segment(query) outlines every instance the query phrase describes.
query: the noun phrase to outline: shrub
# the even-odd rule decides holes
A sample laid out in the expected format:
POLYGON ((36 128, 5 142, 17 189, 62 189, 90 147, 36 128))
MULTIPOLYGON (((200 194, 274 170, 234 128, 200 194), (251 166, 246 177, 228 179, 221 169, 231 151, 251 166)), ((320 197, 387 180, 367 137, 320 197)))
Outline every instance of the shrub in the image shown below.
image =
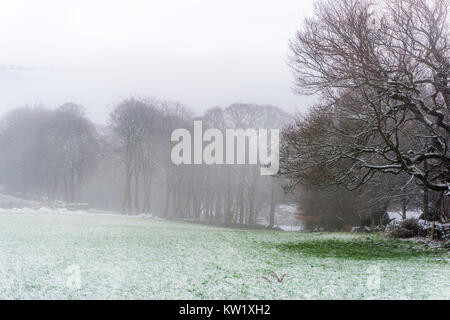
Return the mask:
POLYGON ((417 219, 408 219, 403 221, 402 221, 396 229, 391 232, 391 236, 395 238, 409 238, 414 237, 419 235, 420 227, 419 229, 419 224, 417 219))
POLYGON ((400 223, 400 228, 403 228, 411 231, 416 235, 418 235, 420 228, 419 229, 419 224, 417 219, 406 219, 400 223))

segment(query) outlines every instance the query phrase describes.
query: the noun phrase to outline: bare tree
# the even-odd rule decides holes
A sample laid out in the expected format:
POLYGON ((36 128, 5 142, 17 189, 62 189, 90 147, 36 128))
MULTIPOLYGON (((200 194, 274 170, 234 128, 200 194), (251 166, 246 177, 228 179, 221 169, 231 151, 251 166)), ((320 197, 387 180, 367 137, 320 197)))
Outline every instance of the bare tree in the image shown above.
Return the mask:
POLYGON ((380 174, 398 175, 402 172, 411 178, 406 183, 416 181, 427 189, 440 192, 442 198, 450 189, 450 158, 448 150, 450 137, 450 74, 448 21, 447 17, 449 5, 448 0, 407 0, 385 1, 343 0, 339 1, 318 1, 315 5, 315 17, 305 19, 302 29, 290 43, 291 53, 290 64, 295 74, 298 93, 318 93, 322 101, 309 116, 297 122, 286 135, 290 140, 290 145, 285 147, 283 171, 296 181, 314 166, 328 168, 327 173, 333 176, 336 183, 343 184, 353 189, 365 184, 380 174))
POLYGON ((144 102, 131 98, 120 103, 113 111, 110 116, 111 125, 115 133, 119 138, 121 142, 123 161, 125 169, 125 182, 123 208, 126 214, 131 214, 133 211, 132 186, 132 182, 133 176, 135 181, 135 196, 134 203, 135 211, 139 211, 138 195, 140 162, 138 158, 140 150, 145 139, 147 127, 147 114, 148 110, 147 106, 144 102))
POLYGON ((85 116, 81 106, 69 103, 54 110, 50 110, 43 108, 21 108, 13 111, 5 116, 1 122, 5 125, 0 133, 0 143, 2 147, 2 165, 0 169, 2 177, 2 183, 8 192, 35 199, 41 198, 54 199, 61 198, 69 202, 79 201, 86 176, 94 169, 97 158, 97 137, 95 127, 85 116))

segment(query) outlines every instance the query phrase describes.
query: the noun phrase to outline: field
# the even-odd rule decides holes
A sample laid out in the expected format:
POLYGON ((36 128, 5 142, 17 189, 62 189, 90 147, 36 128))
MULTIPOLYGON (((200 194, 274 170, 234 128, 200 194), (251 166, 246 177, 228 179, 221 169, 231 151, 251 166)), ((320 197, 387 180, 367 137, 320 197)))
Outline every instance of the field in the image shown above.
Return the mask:
POLYGON ((9 299, 252 299, 450 299, 449 280, 450 276, 449 255, 443 251, 426 249, 421 245, 408 241, 390 240, 380 235, 361 235, 342 233, 294 233, 267 231, 234 230, 184 223, 161 221, 148 218, 105 215, 15 211, 1 210, 0 215, 0 298, 9 299))

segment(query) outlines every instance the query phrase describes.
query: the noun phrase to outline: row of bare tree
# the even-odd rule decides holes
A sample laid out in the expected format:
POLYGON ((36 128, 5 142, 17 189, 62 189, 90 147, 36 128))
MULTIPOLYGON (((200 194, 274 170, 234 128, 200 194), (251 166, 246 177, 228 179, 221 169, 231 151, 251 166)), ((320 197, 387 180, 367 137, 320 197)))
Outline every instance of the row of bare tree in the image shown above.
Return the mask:
POLYGON ((170 138, 171 134, 175 129, 184 128, 193 132, 193 120, 202 120, 204 129, 211 128, 219 129, 224 133, 227 128, 280 128, 290 120, 290 116, 276 107, 244 104, 234 104, 224 109, 218 108, 209 109, 202 117, 194 118, 187 108, 179 104, 163 103, 158 101, 141 99, 129 99, 117 106, 111 114, 111 127, 117 143, 115 150, 119 150, 120 159, 123 164, 125 175, 124 199, 123 204, 124 212, 130 214, 135 213, 158 212, 163 217, 221 222, 229 224, 255 224, 259 213, 269 208, 269 222, 273 227, 276 199, 281 190, 280 185, 276 178, 260 176, 260 167, 256 165, 174 165, 170 158, 172 144, 170 138), (157 196, 159 201, 153 201, 152 189, 153 182, 163 187, 163 196, 157 196))
POLYGON ((195 118, 188 108, 179 103, 164 102, 148 98, 130 98, 119 103, 111 112, 108 127, 95 126, 87 119, 81 107, 74 104, 66 104, 54 110, 42 108, 20 108, 9 113, 1 120, 0 145, 3 160, 0 165, 0 183, 5 193, 35 199, 63 200, 67 202, 88 202, 95 207, 118 211, 128 214, 150 214, 168 218, 195 220, 233 224, 245 224, 254 225, 258 220, 273 226, 275 222, 275 208, 282 192, 278 178, 260 176, 260 165, 174 165, 170 158, 173 145, 171 134, 175 129, 184 128, 192 132, 194 120, 201 120, 205 131, 208 127, 218 129, 224 133, 227 128, 280 128, 290 120, 290 116, 276 107, 245 104, 234 104, 224 109, 214 108, 207 111, 203 116, 195 118))
POLYGON ((0 170, 1 174, 1 185, 5 192, 29 198, 36 198, 45 197, 51 199, 62 198, 70 202, 76 202, 80 200, 82 189, 87 172, 93 169, 95 165, 101 139, 99 138, 94 125, 84 116, 82 106, 69 103, 63 105, 55 110, 48 110, 44 108, 18 108, 5 115, 1 122, 0 146, 1 152, 0 170))

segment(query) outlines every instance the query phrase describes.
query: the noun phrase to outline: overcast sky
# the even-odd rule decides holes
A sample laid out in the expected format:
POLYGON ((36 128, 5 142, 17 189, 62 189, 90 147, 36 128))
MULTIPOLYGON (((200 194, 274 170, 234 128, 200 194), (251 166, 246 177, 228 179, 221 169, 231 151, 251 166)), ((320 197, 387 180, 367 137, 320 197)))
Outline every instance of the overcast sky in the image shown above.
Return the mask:
POLYGON ((199 114, 213 106, 225 107, 234 102, 250 102, 276 105, 288 111, 305 108, 312 99, 294 95, 291 90, 293 78, 286 64, 287 42, 299 27, 303 17, 312 12, 312 0, 142 0, 92 0, 88 1, 50 0, 0 0, 0 7, 0 115, 9 109, 25 105, 41 104, 50 107, 55 107, 65 102, 74 102, 84 105, 90 118, 99 123, 107 123, 109 109, 121 99, 133 95, 153 96, 161 99, 184 102, 199 114))

